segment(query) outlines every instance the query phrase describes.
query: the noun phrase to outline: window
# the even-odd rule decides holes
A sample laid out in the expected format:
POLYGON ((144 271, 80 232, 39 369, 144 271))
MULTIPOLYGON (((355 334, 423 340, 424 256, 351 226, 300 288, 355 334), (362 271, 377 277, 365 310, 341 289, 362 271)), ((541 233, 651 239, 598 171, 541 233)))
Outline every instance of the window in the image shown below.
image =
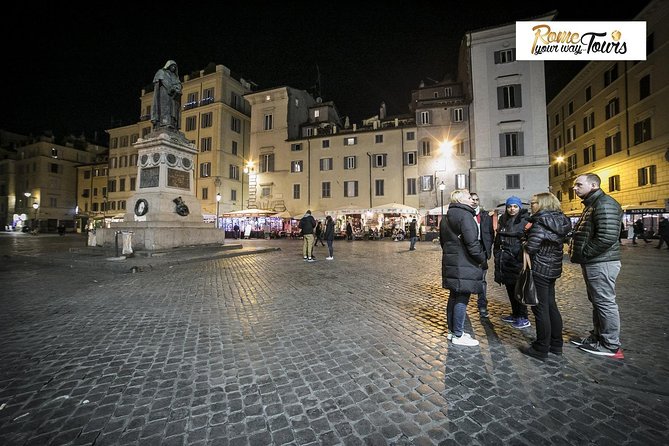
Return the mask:
POLYGON ((378 168, 382 168, 387 166, 387 154, 375 154, 374 157, 374 167, 378 168))
POLYGON ((330 147, 330 143, 329 139, 324 139, 326 140, 322 140, 322 148, 328 148, 330 147))
POLYGON ((379 179, 375 180, 375 195, 378 196, 383 196, 384 194, 384 180, 382 179, 379 179))
POLYGON ((610 177, 609 178, 608 180, 609 186, 608 192, 620 191, 620 176, 618 175, 614 175, 610 177))
POLYGON ((202 178, 211 176, 211 165, 210 161, 205 163, 201 163, 200 166, 200 177, 202 178))
POLYGON ((266 114, 264 115, 263 126, 263 130, 267 131, 268 130, 272 130, 273 126, 273 115, 271 114, 266 114))
POLYGON ((302 149, 302 144, 300 143, 293 143, 295 144, 291 144, 291 151, 301 151, 302 149))
POLYGON ((122 136, 119 141, 119 147, 127 147, 129 144, 129 138, 126 134, 125 136, 122 136))
POLYGON ((231 92, 230 99, 230 103, 231 107, 237 110, 241 110, 242 106, 242 100, 241 96, 234 92, 231 92))
POLYGON ((300 199, 301 189, 301 185, 299 184, 293 184, 293 189, 292 187, 293 193, 293 199, 299 200, 300 199))
POLYGON ((213 114, 212 112, 208 112, 201 115, 201 128, 207 128, 212 126, 213 124, 213 114))
POLYGON ((494 64, 501 64, 513 62, 516 60, 515 48, 510 48, 512 49, 507 49, 494 52, 494 64))
POLYGON ((506 189, 520 189, 520 175, 518 174, 508 174, 510 175, 506 175, 506 189))
POLYGON ((411 131, 406 133, 406 140, 411 141, 411 140, 415 140, 415 132, 411 131))
POLYGON ((416 195, 417 193, 417 183, 416 178, 408 178, 406 184, 406 194, 409 195, 416 195))
POLYGON ((574 111, 574 103, 575 102, 571 101, 568 103, 567 110, 567 116, 570 116, 574 111))
POLYGON ((345 170, 349 170, 356 169, 356 156, 347 156, 345 157, 344 158, 344 168, 345 170))
POLYGON ((639 95, 640 95, 639 99, 642 100, 650 95, 651 91, 650 92, 651 87, 650 80, 650 74, 648 74, 640 79, 639 84, 639 95))
POLYGON ((205 138, 201 138, 200 145, 200 151, 203 152, 210 152, 212 148, 212 139, 211 137, 207 137, 205 138))
POLYGON ((124 191, 126 190, 126 180, 125 178, 121 178, 119 181, 119 191, 123 192, 124 191))
POLYGON ((583 121, 584 133, 586 133, 594 128, 595 124, 595 121, 594 112, 592 112, 583 118, 583 121))
MULTIPOLYGON (((210 88, 203 89, 203 96, 202 94, 203 99, 202 102, 208 103, 212 101, 214 98, 214 87, 210 88)), ((234 94, 235 93, 231 94, 234 95, 234 94)))
POLYGON ((383 143, 383 135, 375 135, 375 142, 376 144, 383 143))
POLYGON ((316 109, 315 111, 314 109, 314 118, 319 118, 320 116, 320 110, 316 109))
POLYGON ((405 152, 404 155, 404 165, 416 165, 417 161, 417 152, 413 151, 411 152, 405 152))
POLYGON ((331 198, 331 183, 329 182, 322 182, 321 185, 321 197, 324 198, 331 198))
POLYGON ((556 113, 554 117, 554 125, 557 126, 560 124, 560 117, 559 113, 556 113))
POLYGON ((322 158, 319 160, 320 166, 320 170, 323 171, 328 171, 333 169, 333 158, 322 158))
POLYGON ((576 138, 576 130, 575 125, 572 125, 567 128, 566 140, 567 144, 573 142, 576 138))
POLYGON ((109 159, 109 163, 110 169, 113 169, 117 168, 118 164, 118 161, 116 157, 113 157, 109 159))
POLYGON ((357 143, 357 137, 348 137, 344 139, 344 144, 345 146, 356 145, 357 143))
POLYGON ((568 171, 572 171, 576 169, 577 167, 577 155, 575 154, 571 154, 567 159, 567 169, 568 171))
POLYGON ((293 173, 298 173, 303 172, 303 161, 301 160, 293 160, 295 161, 291 161, 291 170, 289 170, 293 173))
POLYGON ((463 108, 456 108, 452 110, 452 121, 455 122, 462 122, 464 119, 464 113, 463 108))
POLYGON ((192 131, 196 129, 197 127, 197 117, 195 116, 190 116, 186 118, 186 131, 192 131))
POLYGON ((606 117, 607 120, 616 115, 619 113, 619 99, 617 98, 612 98, 608 103, 605 109, 605 113, 606 117))
POLYGON ((651 54, 654 50, 654 33, 651 33, 647 36, 646 41, 646 49, 647 55, 651 54))
POLYGON ((111 149, 115 149, 118 148, 118 138, 116 137, 114 137, 110 139, 110 147, 111 149))
POLYGON ((605 87, 609 85, 618 78, 618 69, 617 64, 614 64, 611 68, 604 73, 604 85, 605 87))
POLYGON ((240 178, 240 169, 238 165, 229 164, 229 178, 235 180, 239 180, 240 178))
POLYGON ((591 100, 592 96, 592 90, 591 86, 587 86, 585 90, 585 100, 586 102, 591 100))
POLYGON ((461 155, 459 156, 465 155, 465 146, 464 141, 459 140, 454 143, 454 147, 456 155, 461 155))
POLYGON ((261 198, 269 198, 271 195, 271 187, 267 186, 263 186, 262 188, 261 186, 261 198))
POLYGON ((187 108, 186 109, 192 108, 197 105, 198 101, 198 92, 192 92, 194 93, 189 93, 187 96, 187 101, 183 108, 187 108))
POLYGON ((517 108, 522 106, 521 93, 521 85, 519 84, 510 85, 497 88, 498 105, 498 109, 502 109, 517 108))
POLYGON ((235 202, 237 199, 237 190, 233 189, 231 189, 230 194, 230 201, 235 202))
POLYGON ((523 155, 523 132, 511 132, 509 133, 504 133, 500 134, 500 157, 519 156, 523 155))
POLYGON ((651 165, 649 166, 638 169, 638 186, 642 186, 650 184, 657 184, 656 171, 656 165, 651 165))
POLYGON ((240 133, 241 131, 241 121, 240 119, 233 116, 232 118, 231 116, 231 130, 237 133, 240 133))
POLYGON ((430 142, 429 140, 424 140, 422 141, 421 142, 421 156, 429 156, 431 155, 430 142))
POLYGON ((595 144, 593 144, 583 149, 583 151, 584 165, 596 161, 596 148, 595 144))
POLYGON ((264 154, 260 155, 259 168, 259 172, 263 173, 264 172, 274 172, 274 153, 264 154))
POLYGON ((151 129, 150 127, 146 127, 142 129, 142 136, 143 138, 150 133, 151 129))
POLYGON ((444 92, 445 97, 451 97, 453 94, 452 88, 450 87, 445 87, 444 92))
POLYGON ((116 179, 110 179, 112 180, 108 180, 108 192, 116 192, 116 179))
POLYGON ((468 179, 466 174, 456 174, 455 177, 455 188, 458 189, 464 189, 468 187, 468 179))
POLYGON ((651 131, 651 118, 649 117, 645 119, 634 124, 634 145, 640 144, 651 139, 652 138, 651 131))
POLYGON ((231 144, 231 152, 233 155, 237 155, 238 153, 238 145, 237 141, 232 141, 231 144))
POLYGON ((620 131, 614 134, 606 137, 605 142, 605 156, 609 156, 613 154, 621 151, 621 136, 620 131))
POLYGON ((434 182, 434 177, 430 175, 420 176, 421 182, 421 191, 431 191, 433 190, 434 182))
POLYGON ((202 188, 201 193, 201 198, 204 200, 208 199, 208 188, 202 188))
POLYGON ((135 191, 136 189, 136 177, 131 177, 130 180, 130 189, 131 191, 135 191))
POLYGON ((86 197, 86 198, 90 196, 90 189, 84 189, 82 195, 82 197, 86 197))
POLYGON ((561 135, 557 135, 554 139, 554 144, 553 151, 557 151, 558 150, 562 147, 561 142, 561 135))
POLYGON ((345 181, 344 184, 344 197, 357 197, 358 195, 358 181, 345 181))
POLYGON ((129 158, 129 165, 132 166, 137 166, 138 154, 131 154, 129 158))
POLYGON ((419 115, 419 123, 423 125, 430 124, 430 112, 428 111, 421 111, 419 115))
POLYGON ((119 167, 127 167, 128 165, 128 159, 127 155, 124 155, 119 157, 119 167))
POLYGON ((52 173, 59 173, 59 165, 55 163, 49 163, 49 172, 52 173))

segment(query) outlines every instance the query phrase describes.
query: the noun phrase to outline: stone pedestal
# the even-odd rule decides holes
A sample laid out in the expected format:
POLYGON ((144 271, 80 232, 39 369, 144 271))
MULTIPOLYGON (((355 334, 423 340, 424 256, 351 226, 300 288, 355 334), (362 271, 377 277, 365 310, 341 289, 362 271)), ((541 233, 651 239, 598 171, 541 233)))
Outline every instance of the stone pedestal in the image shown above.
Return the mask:
POLYGON ((135 194, 127 203, 127 211, 123 222, 112 223, 110 227, 96 230, 97 245, 113 246, 118 231, 132 232, 132 248, 136 250, 152 250, 194 245, 224 243, 224 231, 203 222, 201 206, 195 192, 196 148, 185 137, 182 133, 169 130, 157 130, 134 143, 138 150, 138 165, 137 188, 135 194))

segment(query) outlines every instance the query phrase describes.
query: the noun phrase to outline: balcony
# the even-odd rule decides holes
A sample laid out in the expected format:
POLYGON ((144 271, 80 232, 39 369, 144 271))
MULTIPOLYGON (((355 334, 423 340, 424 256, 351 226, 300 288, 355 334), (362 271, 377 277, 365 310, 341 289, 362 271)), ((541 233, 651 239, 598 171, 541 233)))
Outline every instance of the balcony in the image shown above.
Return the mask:
POLYGON ((199 106, 207 105, 214 102, 214 98, 212 97, 206 97, 208 98, 203 98, 200 102, 199 106))
POLYGON ((189 110, 198 107, 199 105, 198 101, 190 101, 192 102, 188 102, 182 106, 184 110, 189 110))

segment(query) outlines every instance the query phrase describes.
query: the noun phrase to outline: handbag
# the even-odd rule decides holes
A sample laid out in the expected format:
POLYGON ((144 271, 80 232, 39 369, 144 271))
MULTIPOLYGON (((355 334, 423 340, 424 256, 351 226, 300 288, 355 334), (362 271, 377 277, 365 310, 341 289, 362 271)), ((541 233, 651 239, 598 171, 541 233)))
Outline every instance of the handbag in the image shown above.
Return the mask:
POLYGON ((534 283, 529 254, 523 249, 523 267, 516 282, 514 292, 514 296, 517 301, 528 306, 536 306, 538 303, 537 291, 534 283))

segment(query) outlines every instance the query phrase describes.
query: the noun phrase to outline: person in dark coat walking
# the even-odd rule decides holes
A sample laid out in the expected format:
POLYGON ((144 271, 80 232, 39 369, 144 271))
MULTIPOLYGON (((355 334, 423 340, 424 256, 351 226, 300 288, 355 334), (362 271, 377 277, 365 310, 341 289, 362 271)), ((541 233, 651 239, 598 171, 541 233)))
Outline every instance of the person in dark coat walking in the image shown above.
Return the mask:
POLYGON ((636 240, 637 238, 638 237, 642 239, 647 243, 651 242, 647 239, 645 226, 643 220, 641 219, 637 219, 635 223, 633 225, 633 237, 632 242, 633 244, 637 244, 636 240))
POLYGON ((314 247, 317 246, 317 245, 320 240, 321 246, 325 246, 324 242, 323 241, 323 227, 321 221, 319 220, 316 225, 315 230, 314 247))
POLYGON ((447 323, 449 331, 448 338, 454 345, 475 346, 480 343, 469 334, 464 332, 464 326, 467 305, 471 294, 482 292, 483 271, 481 266, 486 260, 486 255, 478 237, 478 228, 474 218, 475 214, 469 190, 462 189, 451 192, 450 204, 446 215, 440 223, 440 242, 442 249, 442 287, 449 290, 449 296, 447 304, 447 323))
POLYGON ((417 222, 415 218, 413 218, 409 226, 410 247, 409 250, 415 250, 415 246, 417 239, 417 222))
POLYGON ((488 261, 492 255, 492 249, 495 235, 492 218, 490 214, 480 206, 480 198, 474 191, 471 194, 475 212, 475 217, 479 227, 479 231, 480 241, 486 253, 486 262, 483 263, 483 291, 478 294, 477 305, 481 318, 489 318, 487 306, 487 286, 486 275, 488 268, 488 261))
POLYGON ((325 240, 327 244, 329 255, 325 260, 334 260, 333 253, 333 243, 335 236, 335 231, 334 220, 329 214, 326 218, 326 222, 324 236, 325 240))
POLYGON ((512 309, 512 314, 502 317, 502 321, 509 323, 515 328, 521 329, 532 326, 528 319, 528 311, 526 305, 522 304, 515 299, 514 294, 515 285, 522 267, 522 255, 521 238, 524 234, 524 230, 528 217, 528 211, 522 208, 521 199, 515 196, 511 196, 505 201, 506 208, 504 214, 499 218, 497 232, 493 250, 495 261, 495 282, 505 285, 512 309))
POLYGON ((523 244, 525 250, 530 256, 533 280, 537 291, 538 304, 531 307, 535 317, 536 339, 530 346, 521 349, 522 353, 544 361, 550 352, 558 355, 562 354, 563 345, 562 332, 563 324, 561 315, 555 300, 555 285, 557 278, 561 277, 564 254, 564 244, 567 235, 571 229, 571 223, 561 210, 560 201, 551 193, 546 192, 534 195, 530 202, 531 215, 526 230, 526 240, 523 244))
POLYGON ((661 217, 659 223, 658 227, 659 243, 655 248, 657 249, 661 249, 663 242, 667 244, 667 249, 669 249, 669 220, 665 217, 661 217))
POLYGON ((304 260, 312 263, 315 259, 312 254, 314 243, 314 229, 316 225, 316 221, 312 215, 310 210, 307 210, 297 226, 302 230, 303 238, 303 256, 304 260))

